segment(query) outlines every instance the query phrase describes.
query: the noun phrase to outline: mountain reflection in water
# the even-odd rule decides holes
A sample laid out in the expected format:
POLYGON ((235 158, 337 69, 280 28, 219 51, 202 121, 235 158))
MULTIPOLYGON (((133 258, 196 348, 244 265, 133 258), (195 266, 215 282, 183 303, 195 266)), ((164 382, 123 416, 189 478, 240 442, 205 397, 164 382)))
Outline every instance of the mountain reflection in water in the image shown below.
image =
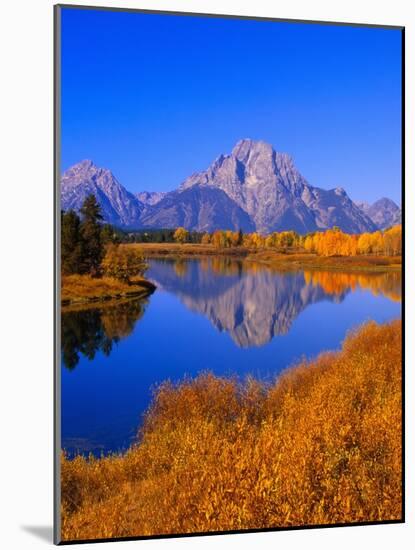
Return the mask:
POLYGON ((401 299, 401 280, 399 272, 379 273, 345 273, 312 271, 279 272, 255 263, 246 264, 227 258, 218 257, 199 260, 159 260, 151 262, 147 276, 157 284, 158 288, 174 294, 191 310, 203 314, 220 331, 226 331, 237 345, 241 347, 264 346, 275 336, 288 333, 293 322, 307 306, 325 300, 340 304, 348 293, 358 288, 367 289, 376 295, 380 294, 397 301, 401 299))
MULTIPOLYGON (((187 308, 208 318, 216 330, 227 332, 236 345, 242 348, 259 347, 268 343, 276 336, 288 333, 293 322, 307 306, 325 300, 340 304, 348 293, 360 288, 369 290, 375 295, 383 295, 394 301, 401 301, 401 278, 399 272, 379 273, 346 273, 311 271, 279 272, 255 263, 246 264, 227 258, 217 257, 199 260, 151 260, 147 276, 156 283, 160 291, 164 290, 177 296, 187 308)), ((98 351, 109 357, 115 344, 132 333, 136 323, 144 314, 148 300, 129 299, 96 305, 67 307, 62 311, 62 358, 65 368, 74 369, 78 363, 81 355, 92 361, 98 351)))

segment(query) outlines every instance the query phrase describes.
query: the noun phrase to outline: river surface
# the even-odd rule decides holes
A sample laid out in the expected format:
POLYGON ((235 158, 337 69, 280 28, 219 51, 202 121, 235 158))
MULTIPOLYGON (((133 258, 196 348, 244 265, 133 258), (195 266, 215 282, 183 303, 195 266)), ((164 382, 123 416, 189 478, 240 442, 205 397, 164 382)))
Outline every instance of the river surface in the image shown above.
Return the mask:
POLYGON ((368 320, 384 322, 401 316, 401 273, 369 274, 299 271, 292 273, 279 272, 257 264, 244 265, 236 261, 218 257, 199 260, 150 260, 146 277, 157 284, 157 291, 146 300, 128 300, 80 309, 75 307, 65 309, 62 314, 62 445, 71 455, 78 452, 99 454, 124 450, 133 442, 155 387, 166 379, 178 381, 187 376, 193 377, 202 371, 211 371, 218 375, 254 376, 270 382, 283 370, 305 357, 310 359, 325 350, 338 349, 349 330, 368 320))

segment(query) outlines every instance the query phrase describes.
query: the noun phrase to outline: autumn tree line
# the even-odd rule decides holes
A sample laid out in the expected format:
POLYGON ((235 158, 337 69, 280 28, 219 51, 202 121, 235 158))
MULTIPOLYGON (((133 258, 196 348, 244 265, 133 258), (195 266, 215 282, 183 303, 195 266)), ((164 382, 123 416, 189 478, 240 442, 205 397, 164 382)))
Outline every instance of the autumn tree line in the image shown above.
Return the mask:
MULTIPOLYGON (((200 243, 206 245, 212 245, 220 249, 239 247, 259 249, 272 249, 282 252, 307 252, 325 256, 387 255, 394 256, 402 254, 402 229, 400 224, 383 231, 378 231, 371 233, 351 234, 345 233, 337 227, 331 229, 301 235, 293 231, 274 232, 268 235, 262 235, 256 232, 243 234, 242 231, 218 230, 212 233, 205 233, 201 236, 200 243)), ((189 232, 182 227, 178 227, 174 233, 174 241, 183 244, 189 242, 189 232)))
POLYGON ((114 278, 130 283, 130 277, 142 274, 146 267, 143 256, 138 249, 131 249, 119 246, 123 236, 121 232, 109 224, 104 224, 101 209, 94 195, 90 194, 85 200, 80 210, 79 216, 74 210, 61 211, 61 271, 63 275, 88 275, 94 277, 100 277, 105 276, 114 278))
POLYGON ((245 233, 241 231, 219 230, 212 232, 190 232, 184 228, 151 230, 130 233, 126 233, 104 222, 101 209, 94 195, 89 195, 85 200, 78 214, 73 210, 61 213, 61 266, 63 275, 76 274, 87 274, 94 277, 109 276, 128 281, 130 276, 142 273, 145 268, 144 259, 138 248, 120 247, 119 243, 138 242, 157 242, 196 243, 204 245, 212 245, 219 249, 244 247, 250 249, 271 249, 280 252, 308 252, 323 256, 341 256, 374 255, 396 256, 402 254, 402 226, 398 225, 383 231, 379 230, 371 233, 351 234, 345 233, 337 227, 331 229, 301 235, 294 231, 284 231, 263 235, 257 232, 245 233))

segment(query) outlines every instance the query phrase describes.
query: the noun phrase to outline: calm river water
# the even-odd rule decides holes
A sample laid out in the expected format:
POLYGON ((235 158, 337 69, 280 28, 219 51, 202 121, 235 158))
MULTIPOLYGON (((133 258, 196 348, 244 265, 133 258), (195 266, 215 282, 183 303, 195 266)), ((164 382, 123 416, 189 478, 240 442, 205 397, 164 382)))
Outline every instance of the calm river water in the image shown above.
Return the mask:
POLYGON ((370 319, 383 322, 401 316, 401 273, 371 274, 311 272, 280 273, 256 264, 246 267, 237 261, 221 258, 199 260, 150 260, 146 276, 157 284, 157 291, 145 301, 132 300, 83 309, 66 309, 62 314, 62 445, 70 454, 78 452, 99 454, 126 449, 134 439, 155 386, 167 379, 174 381, 208 370, 219 375, 255 376, 271 382, 283 370, 303 357, 312 358, 322 351, 339 348, 348 330, 370 319))

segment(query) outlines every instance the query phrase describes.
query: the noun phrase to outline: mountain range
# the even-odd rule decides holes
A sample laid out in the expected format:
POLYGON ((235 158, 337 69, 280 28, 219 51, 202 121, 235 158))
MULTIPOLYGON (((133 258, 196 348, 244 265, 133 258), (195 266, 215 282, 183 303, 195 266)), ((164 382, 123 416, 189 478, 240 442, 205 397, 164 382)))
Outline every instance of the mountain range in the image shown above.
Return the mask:
POLYGON ((294 230, 301 234, 337 226, 347 233, 357 233, 386 228, 400 222, 402 210, 392 201, 384 197, 373 204, 353 202, 341 186, 328 190, 313 186, 300 173, 289 155, 277 152, 267 142, 244 139, 236 144, 231 153, 217 157, 205 171, 192 174, 176 190, 169 192, 153 192, 143 191, 133 194, 126 190, 109 169, 97 167, 91 160, 85 160, 73 166, 63 173, 61 180, 61 206, 63 210, 79 210, 87 195, 93 193, 101 206, 105 221, 124 229, 157 228, 171 228, 182 226, 190 230, 211 232, 217 229, 228 229, 269 233, 275 231, 294 230))

